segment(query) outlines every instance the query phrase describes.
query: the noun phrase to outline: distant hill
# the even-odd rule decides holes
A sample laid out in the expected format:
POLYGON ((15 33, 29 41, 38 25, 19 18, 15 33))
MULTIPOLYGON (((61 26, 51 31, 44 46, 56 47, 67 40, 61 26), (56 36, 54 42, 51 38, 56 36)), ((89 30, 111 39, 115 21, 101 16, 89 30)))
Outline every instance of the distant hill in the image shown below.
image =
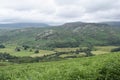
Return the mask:
POLYGON ((105 25, 114 26, 112 27, 116 26, 114 27, 120 27, 120 21, 107 21, 109 22, 104 22, 96 23, 92 23, 80 22, 72 22, 63 24, 62 26, 66 26, 73 27, 80 26, 84 26, 89 24, 90 25, 98 26, 105 25))
POLYGON ((0 24, 0 28, 8 29, 11 28, 22 28, 35 27, 46 27, 50 25, 43 23, 10 23, 8 24, 0 24))
POLYGON ((111 26, 120 27, 120 21, 112 21, 110 22, 103 22, 103 23, 107 24, 111 26))
POLYGON ((62 25, 61 26, 61 27, 68 28, 72 28, 83 27, 87 27, 85 26, 89 27, 93 27, 96 26, 97 27, 101 27, 105 26, 106 27, 110 25, 103 23, 91 23, 79 22, 69 22, 71 23, 66 23, 62 25))

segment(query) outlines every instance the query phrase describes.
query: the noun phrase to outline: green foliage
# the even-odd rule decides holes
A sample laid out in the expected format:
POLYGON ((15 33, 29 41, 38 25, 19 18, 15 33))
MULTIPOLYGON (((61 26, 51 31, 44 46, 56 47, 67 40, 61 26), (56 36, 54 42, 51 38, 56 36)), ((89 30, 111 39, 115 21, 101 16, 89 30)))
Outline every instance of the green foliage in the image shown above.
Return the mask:
POLYGON ((25 45, 21 46, 25 49, 23 50, 26 50, 31 47, 27 45, 25 45))
POLYGON ((39 53, 39 50, 35 50, 34 54, 35 53, 39 53))
POLYGON ((120 54, 118 53, 114 53, 116 54, 109 54, 97 56, 84 58, 79 58, 67 60, 50 62, 39 63, 15 64, 4 66, 0 66, 0 79, 3 80, 18 80, 16 79, 23 80, 30 80, 28 79, 35 80, 119 80, 120 78, 119 79, 120 72, 119 74, 120 66, 119 60, 120 54))
POLYGON ((5 53, 0 53, 0 60, 4 61, 7 60, 12 59, 16 59, 16 57, 14 56, 9 55, 11 54, 5 53))
POLYGON ((25 46, 23 47, 25 50, 29 47, 33 48, 32 47, 36 48, 36 46, 39 46, 39 48, 47 49, 56 48, 73 47, 79 47, 77 46, 82 45, 84 46, 88 44, 89 43, 91 43, 95 45, 120 45, 120 32, 118 27, 113 27, 105 25, 95 24, 84 24, 82 25, 80 24, 76 26, 75 25, 71 26, 72 25, 66 26, 57 27, 41 28, 28 28, 24 29, 10 30, 3 32, 5 33, 0 34, 0 42, 8 44, 8 43, 12 44, 16 44, 20 46, 25 46), (35 38, 39 36, 40 38, 36 41, 35 42, 35 38), (47 34, 46 36, 44 35, 47 34), (48 35, 50 36, 47 36, 48 35))
POLYGON ((15 51, 20 52, 21 50, 18 46, 17 48, 16 46, 15 51))
POLYGON ((5 48, 5 45, 1 44, 0 43, 0 48, 5 48))
POLYGON ((61 60, 63 59, 53 54, 49 55, 45 55, 40 57, 29 57, 27 56, 23 57, 19 57, 13 56, 7 53, 0 53, 0 61, 4 62, 2 61, 6 62, 7 60, 7 62, 16 63, 30 63, 37 62, 41 62, 46 61, 44 62, 53 61, 61 60))
POLYGON ((66 41, 59 41, 61 42, 56 41, 52 43, 50 43, 46 46, 56 48, 61 48, 72 47, 70 48, 74 47, 78 47, 79 45, 79 43, 78 42, 74 42, 70 41, 72 42, 66 41))
POLYGON ((80 51, 83 51, 86 55, 87 57, 92 56, 93 56, 92 52, 93 48, 94 48, 92 44, 88 43, 87 48, 86 48, 80 51))
POLYGON ((119 48, 115 48, 110 51, 112 52, 119 52, 120 50, 120 46, 119 48))
POLYGON ((69 80, 80 80, 85 79, 85 75, 81 73, 83 72, 78 69, 73 69, 69 75, 69 80))
POLYGON ((86 49, 84 49, 84 51, 87 57, 92 56, 94 55, 92 54, 90 49, 88 48, 86 49))
POLYGON ((120 80, 120 62, 119 64, 120 60, 120 59, 115 59, 117 60, 114 59, 112 60, 111 60, 102 67, 99 72, 100 75, 97 80, 120 80))

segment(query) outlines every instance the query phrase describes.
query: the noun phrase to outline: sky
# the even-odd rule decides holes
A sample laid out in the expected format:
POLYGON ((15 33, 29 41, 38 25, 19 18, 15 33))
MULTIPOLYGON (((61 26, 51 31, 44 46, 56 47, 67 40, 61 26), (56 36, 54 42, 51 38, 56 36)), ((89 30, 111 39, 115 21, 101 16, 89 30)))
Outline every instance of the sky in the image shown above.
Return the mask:
POLYGON ((59 24, 69 22, 81 21, 84 22, 95 22, 112 21, 120 21, 120 0, 0 0, 0 23, 6 23, 31 22, 37 22, 51 24, 59 24))

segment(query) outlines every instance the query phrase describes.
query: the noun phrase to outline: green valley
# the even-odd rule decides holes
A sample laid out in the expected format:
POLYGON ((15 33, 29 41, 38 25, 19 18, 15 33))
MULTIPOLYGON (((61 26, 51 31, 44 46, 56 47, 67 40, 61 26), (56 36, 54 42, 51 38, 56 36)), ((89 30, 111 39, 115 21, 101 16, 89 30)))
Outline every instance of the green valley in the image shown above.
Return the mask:
POLYGON ((0 80, 119 80, 120 70, 119 66, 120 66, 119 62, 120 52, 120 27, 101 23, 89 23, 77 22, 73 22, 71 23, 66 23, 62 25, 57 26, 39 27, 24 28, 16 29, 0 29, 0 80))

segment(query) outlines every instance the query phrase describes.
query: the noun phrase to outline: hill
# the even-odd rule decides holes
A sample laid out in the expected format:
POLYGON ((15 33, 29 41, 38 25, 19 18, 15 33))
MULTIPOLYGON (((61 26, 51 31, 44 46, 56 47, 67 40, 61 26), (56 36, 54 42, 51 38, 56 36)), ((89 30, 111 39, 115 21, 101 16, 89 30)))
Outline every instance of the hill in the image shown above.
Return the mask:
POLYGON ((103 23, 107 24, 111 26, 120 27, 120 21, 112 21, 110 22, 103 22, 103 23))
POLYGON ((3 43, 10 44, 25 45, 29 45, 33 47, 46 48, 52 48, 73 47, 78 47, 82 45, 83 46, 88 44, 91 43, 94 45, 120 45, 120 27, 118 27, 110 26, 106 24, 94 23, 89 23, 75 22, 73 23, 68 23, 55 27, 50 27, 34 28, 30 28, 18 29, 12 30, 2 31, 2 34, 0 36, 0 42, 3 43))
POLYGON ((6 24, 8 23, 4 24, 0 24, 0 28, 5 29, 7 29, 16 28, 14 29, 18 28, 22 28, 35 27, 46 27, 50 25, 43 23, 12 23, 6 24))

